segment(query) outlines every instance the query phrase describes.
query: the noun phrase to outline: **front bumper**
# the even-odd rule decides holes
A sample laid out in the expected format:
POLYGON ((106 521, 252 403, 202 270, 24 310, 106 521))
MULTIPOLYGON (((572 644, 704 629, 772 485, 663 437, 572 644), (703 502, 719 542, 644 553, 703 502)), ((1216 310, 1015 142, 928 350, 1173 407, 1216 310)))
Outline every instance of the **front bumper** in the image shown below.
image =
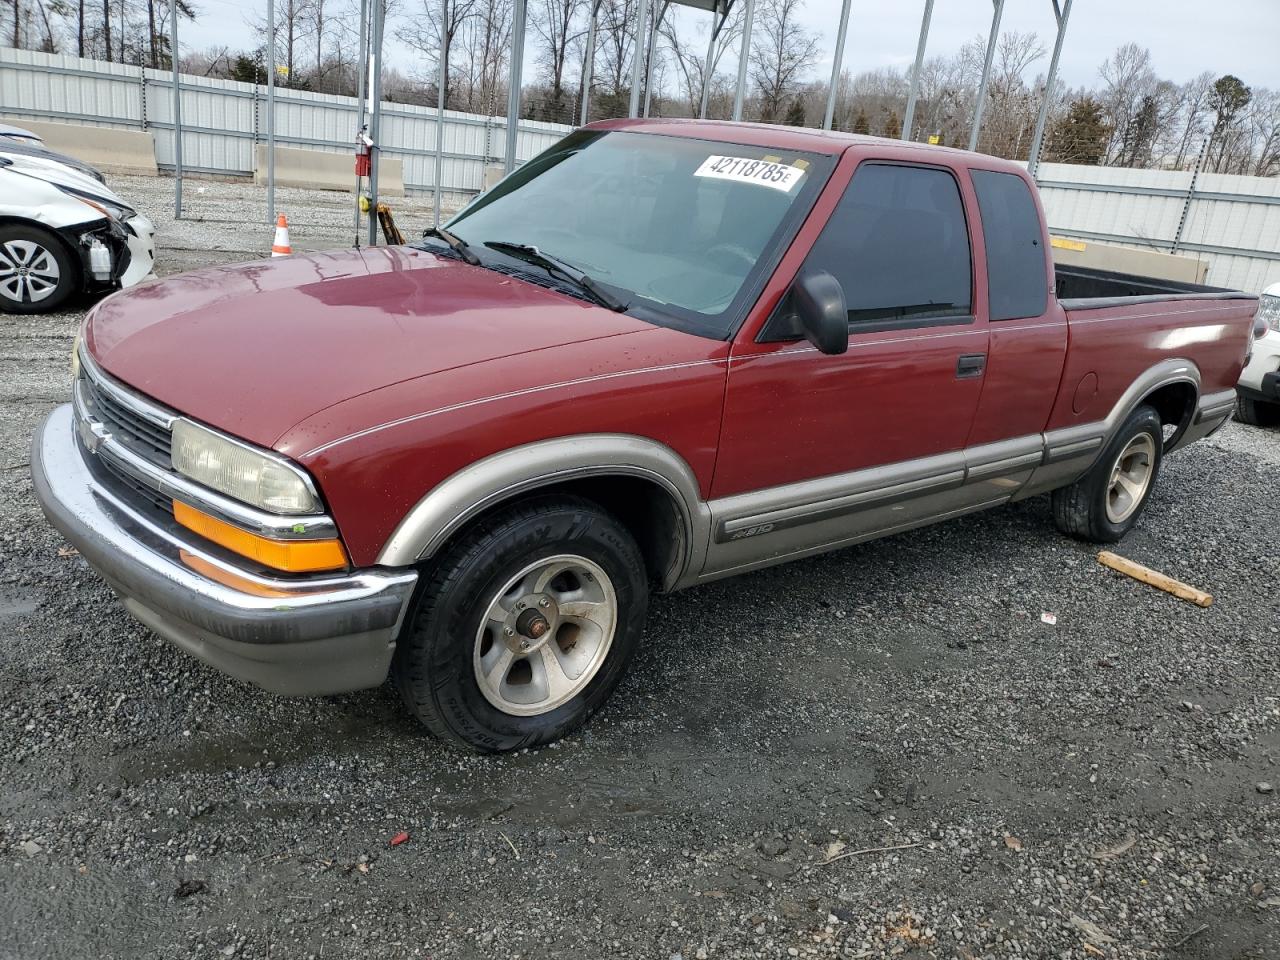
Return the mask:
POLYGON ((155 243, 155 228, 151 221, 139 213, 125 222, 126 242, 130 254, 128 265, 118 278, 121 288, 128 288, 140 282, 154 277, 155 243))
POLYGON ((135 508, 99 481, 77 438, 71 405, 58 406, 34 436, 31 472, 36 495, 47 517, 121 597, 127 610, 161 636, 219 670, 274 692, 291 695, 325 695, 376 686, 384 682, 418 574, 411 570, 361 570, 350 574, 299 579, 267 578, 237 569, 181 528, 171 529, 135 508), (222 581, 203 574, 199 569, 221 576, 222 581))

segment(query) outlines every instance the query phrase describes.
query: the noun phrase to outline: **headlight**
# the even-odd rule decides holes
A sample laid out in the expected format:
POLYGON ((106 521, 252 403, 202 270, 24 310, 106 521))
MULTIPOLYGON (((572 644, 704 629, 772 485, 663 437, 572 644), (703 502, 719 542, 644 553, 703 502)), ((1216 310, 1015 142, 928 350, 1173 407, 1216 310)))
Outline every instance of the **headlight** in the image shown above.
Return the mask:
POLYGON ((299 469, 283 459, 254 449, 180 418, 172 427, 172 461, 174 469, 186 477, 233 498, 273 513, 290 515, 318 513, 320 505, 309 478, 299 469))
POLYGON ((109 219, 122 220, 134 215, 135 211, 106 199, 65 186, 59 186, 60 190, 75 199, 93 208, 109 219))
POLYGON ((1265 321, 1270 330, 1280 332, 1280 295, 1263 294, 1260 299, 1260 303, 1257 315, 1257 319, 1265 321))

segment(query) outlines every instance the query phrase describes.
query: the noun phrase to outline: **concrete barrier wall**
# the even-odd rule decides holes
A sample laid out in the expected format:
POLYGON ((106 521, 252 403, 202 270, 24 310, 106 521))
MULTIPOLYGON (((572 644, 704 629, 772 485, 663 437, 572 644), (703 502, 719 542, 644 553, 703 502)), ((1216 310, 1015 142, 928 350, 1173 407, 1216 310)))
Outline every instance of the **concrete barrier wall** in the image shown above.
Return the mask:
POLYGON ((42 138, 49 149, 67 154, 92 165, 106 173, 133 174, 154 176, 158 174, 154 139, 150 133, 137 130, 49 122, 17 117, 6 117, 7 121, 29 130, 42 138))
MULTIPOLYGON (((275 177, 277 185, 351 192, 355 189, 354 155, 277 146, 275 150, 275 177)), ((402 161, 384 156, 379 160, 379 196, 405 196, 402 161)), ((254 183, 263 184, 267 183, 267 145, 258 143, 254 150, 254 183)))
POLYGON ((1166 253, 1092 241, 1085 241, 1055 236, 1051 238, 1055 263, 1195 284, 1205 284, 1210 265, 1206 260, 1184 255, 1166 253))

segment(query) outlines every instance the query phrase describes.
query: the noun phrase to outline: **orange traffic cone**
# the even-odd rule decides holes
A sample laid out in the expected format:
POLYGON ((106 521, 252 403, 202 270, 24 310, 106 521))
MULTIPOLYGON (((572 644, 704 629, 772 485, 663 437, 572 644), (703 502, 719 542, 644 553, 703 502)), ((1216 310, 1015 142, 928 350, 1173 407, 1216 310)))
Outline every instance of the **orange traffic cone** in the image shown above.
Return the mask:
POLYGON ((278 217, 272 248, 272 257, 291 256, 292 250, 290 242, 288 225, 286 216, 282 213, 278 217))

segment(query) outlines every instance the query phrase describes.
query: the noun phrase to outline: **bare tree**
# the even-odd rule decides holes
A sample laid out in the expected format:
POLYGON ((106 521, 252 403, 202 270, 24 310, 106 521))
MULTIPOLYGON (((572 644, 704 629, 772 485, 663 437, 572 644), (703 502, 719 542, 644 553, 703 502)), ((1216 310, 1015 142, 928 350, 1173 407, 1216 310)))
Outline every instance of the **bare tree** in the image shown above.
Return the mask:
POLYGON ((765 122, 778 122, 782 117, 785 104, 816 59, 818 52, 818 40, 799 24, 799 14, 804 0, 762 0, 756 10, 755 34, 749 57, 751 79, 758 91, 760 119, 765 122))
MULTIPOLYGON (((736 45, 742 30, 742 4, 734 7, 729 19, 721 29, 711 50, 711 63, 707 62, 706 51, 713 25, 702 18, 698 19, 706 25, 704 29, 687 38, 681 36, 674 17, 663 21, 661 35, 675 63, 675 72, 690 116, 697 116, 700 109, 703 86, 710 70, 711 94, 716 93, 717 69, 725 52, 736 45)), ((713 96, 709 96, 709 111, 713 96)))
POLYGON ((581 26, 576 23, 584 5, 584 0, 537 0, 532 6, 530 24, 543 44, 539 60, 545 72, 545 78, 550 88, 551 110, 557 113, 564 99, 564 74, 571 46, 582 34, 581 26))
POLYGON ((440 58, 442 47, 446 66, 445 75, 445 104, 452 104, 452 51, 461 33, 475 14, 479 0, 420 0, 421 18, 412 17, 395 31, 397 38, 423 55, 424 59, 433 64, 430 75, 430 85, 438 84, 440 58))

